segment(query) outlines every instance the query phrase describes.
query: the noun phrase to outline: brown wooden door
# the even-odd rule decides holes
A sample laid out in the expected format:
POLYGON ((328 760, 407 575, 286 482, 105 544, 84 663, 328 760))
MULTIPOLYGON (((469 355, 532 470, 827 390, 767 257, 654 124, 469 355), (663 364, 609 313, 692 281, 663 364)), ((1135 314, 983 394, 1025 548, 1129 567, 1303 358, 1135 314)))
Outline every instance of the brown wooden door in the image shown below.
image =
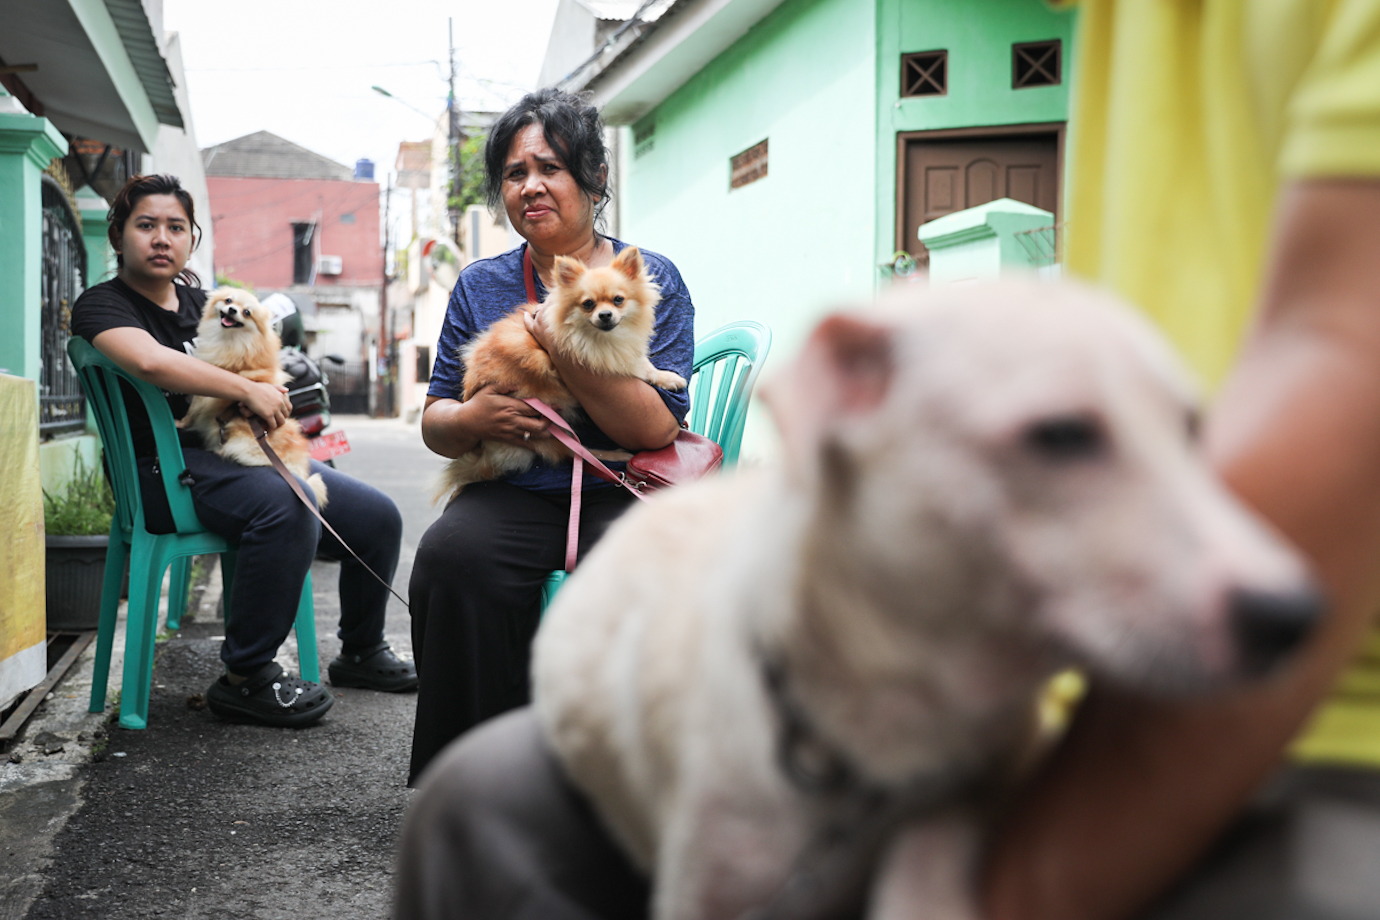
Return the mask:
POLYGON ((1058 214, 1059 131, 1030 134, 1008 134, 996 136, 912 136, 902 138, 899 191, 897 249, 920 255, 924 250, 916 235, 921 223, 1006 196, 1058 214))

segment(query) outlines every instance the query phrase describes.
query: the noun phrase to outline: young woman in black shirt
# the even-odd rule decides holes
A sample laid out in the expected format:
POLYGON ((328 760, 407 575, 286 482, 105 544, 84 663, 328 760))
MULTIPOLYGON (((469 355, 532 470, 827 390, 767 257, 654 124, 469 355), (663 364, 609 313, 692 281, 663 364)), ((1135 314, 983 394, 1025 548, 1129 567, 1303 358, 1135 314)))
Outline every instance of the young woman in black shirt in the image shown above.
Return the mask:
MULTIPOLYGON (((317 521, 271 467, 242 467, 214 455, 183 433, 184 461, 192 477, 192 501, 202 524, 236 544, 240 553, 231 597, 227 598, 226 637, 220 653, 227 670, 207 691, 209 708, 224 719, 278 726, 303 726, 317 721, 334 702, 326 688, 286 674, 273 658, 292 626, 304 579, 316 554, 341 560, 341 654, 328 665, 332 684, 398 692, 416 687, 415 667, 393 655, 382 635, 388 590, 372 578, 317 521)), ((109 237, 118 259, 118 276, 85 292, 72 308, 71 329, 128 372, 165 390, 175 417, 185 415, 189 394, 234 399, 273 429, 284 423, 292 408, 283 387, 251 381, 192 357, 194 341, 206 295, 186 267, 198 231, 191 197, 172 176, 136 176, 118 194, 110 212, 109 237)), ((391 580, 400 553, 401 515, 385 494, 313 460, 313 470, 325 476, 331 500, 324 515, 373 570, 391 580)), ((155 457, 151 430, 140 403, 128 402, 150 531, 172 530, 165 499, 153 476, 155 457)))

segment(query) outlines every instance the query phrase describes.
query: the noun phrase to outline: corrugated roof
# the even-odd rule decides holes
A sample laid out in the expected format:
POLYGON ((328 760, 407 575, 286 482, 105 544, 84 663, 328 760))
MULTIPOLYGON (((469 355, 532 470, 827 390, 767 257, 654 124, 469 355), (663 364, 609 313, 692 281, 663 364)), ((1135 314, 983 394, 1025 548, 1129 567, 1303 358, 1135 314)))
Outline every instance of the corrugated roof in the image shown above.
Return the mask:
POLYGON ((210 177, 231 177, 350 180, 354 178, 352 169, 266 131, 261 131, 203 149, 202 154, 206 175, 210 177))
POLYGON ((587 9, 599 20, 625 21, 633 16, 644 0, 575 0, 587 9))
MULTIPOLYGON (((640 0, 628 14, 628 20, 622 25, 610 30, 590 57, 559 82, 562 87, 577 90, 584 89, 598 80, 602 73, 612 67, 629 52, 640 44, 657 29, 663 16, 679 7, 682 0, 640 0)), ((590 0, 576 0, 587 4, 590 0)))
POLYGON ((160 52, 147 16, 140 0, 105 0, 105 5, 111 17, 159 122, 173 127, 184 128, 184 122, 175 99, 173 79, 160 52))

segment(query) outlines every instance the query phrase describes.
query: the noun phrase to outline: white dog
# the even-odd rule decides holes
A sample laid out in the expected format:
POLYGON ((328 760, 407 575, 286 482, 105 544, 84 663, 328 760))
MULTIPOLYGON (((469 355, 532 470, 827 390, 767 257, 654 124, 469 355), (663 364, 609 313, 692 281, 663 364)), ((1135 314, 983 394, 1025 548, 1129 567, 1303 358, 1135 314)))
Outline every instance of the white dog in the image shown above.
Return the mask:
POLYGON ((785 448, 782 468, 717 479, 666 494, 624 516, 564 587, 538 635, 534 672, 536 710, 558 757, 629 855, 653 877, 656 920, 831 916, 840 905, 867 905, 871 917, 966 917, 975 913, 969 879, 985 796, 1030 758, 1038 690, 1058 670, 1074 665, 1138 691, 1197 693, 1262 673, 1305 633, 1321 610, 1302 562, 1212 478, 1196 442, 1197 402, 1173 354, 1137 315, 1087 288, 1030 282, 902 294, 879 314, 831 316, 818 327, 793 367, 767 393, 785 448))

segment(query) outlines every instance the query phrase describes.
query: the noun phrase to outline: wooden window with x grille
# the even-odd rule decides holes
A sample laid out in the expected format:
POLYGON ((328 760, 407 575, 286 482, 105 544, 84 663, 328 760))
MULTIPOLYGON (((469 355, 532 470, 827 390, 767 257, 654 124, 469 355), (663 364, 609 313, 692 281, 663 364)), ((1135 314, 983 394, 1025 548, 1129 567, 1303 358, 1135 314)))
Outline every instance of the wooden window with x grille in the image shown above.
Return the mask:
POLYGON ((947 94, 947 50, 936 50, 902 55, 902 78, 901 95, 905 97, 928 96, 941 96, 947 94))
POLYGON ((1059 85, 1061 81, 1061 40, 1055 40, 1012 44, 1012 88, 1016 89, 1043 86, 1059 85))

